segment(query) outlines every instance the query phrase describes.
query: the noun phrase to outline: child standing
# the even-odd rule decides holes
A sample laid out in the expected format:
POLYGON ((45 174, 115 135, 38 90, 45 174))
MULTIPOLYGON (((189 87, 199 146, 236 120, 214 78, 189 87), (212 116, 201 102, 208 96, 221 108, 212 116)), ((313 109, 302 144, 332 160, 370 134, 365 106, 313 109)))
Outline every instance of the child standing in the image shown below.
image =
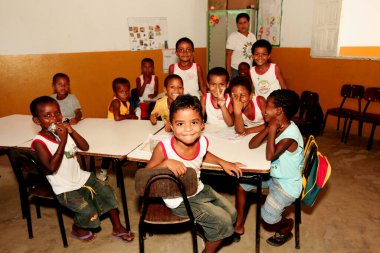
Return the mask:
MULTIPOLYGON (((240 168, 242 165, 238 163, 231 163, 219 158, 207 151, 208 145, 208 139, 200 134, 204 127, 202 111, 200 101, 196 97, 189 95, 184 95, 177 98, 172 104, 170 108, 170 121, 174 136, 159 143, 154 150, 151 159, 147 165, 147 168, 152 168, 161 167, 167 168, 173 172, 175 176, 180 177, 186 173, 187 167, 193 168, 197 171, 198 179, 198 188, 197 193, 189 198, 190 205, 195 218, 196 222, 202 226, 205 233, 206 243, 204 252, 208 253, 217 251, 223 239, 233 234, 233 226, 236 216, 236 212, 230 202, 216 192, 209 185, 204 185, 200 179, 200 168, 203 161, 208 163, 219 164, 229 176, 234 176, 234 172, 238 177, 242 175, 240 168)), ((171 209, 174 214, 183 217, 187 216, 182 197, 176 198, 164 199, 165 204, 171 209)))
POLYGON ((262 113, 265 107, 265 99, 261 96, 254 96, 253 94, 252 85, 249 79, 245 77, 236 77, 231 80, 230 85, 230 89, 232 100, 232 106, 229 106, 229 111, 233 116, 235 129, 236 133, 241 135, 245 135, 258 132, 265 128, 264 121, 262 113))
POLYGON ((99 216, 108 212, 113 226, 113 230, 112 235, 128 242, 134 240, 134 234, 130 231, 128 231, 121 225, 117 208, 117 202, 112 188, 108 185, 104 185, 98 181, 92 173, 81 170, 75 155, 78 148, 85 151, 89 149, 89 146, 85 139, 78 133, 67 123, 62 123, 62 115, 60 111, 59 105, 53 98, 46 96, 34 99, 30 105, 30 110, 33 116, 33 123, 41 126, 41 130, 34 139, 31 144, 31 148, 36 151, 38 158, 48 173, 47 177, 60 204, 68 208, 74 212, 74 223, 72 227, 71 235, 76 238, 82 241, 92 241, 96 236, 91 230, 99 227, 100 223, 99 216), (51 129, 51 124, 55 126, 54 130, 51 129))
POLYGON ((279 89, 286 89, 285 81, 283 77, 277 64, 267 62, 270 58, 271 54, 272 46, 267 40, 262 39, 255 42, 252 47, 252 53, 254 61, 256 66, 252 67, 250 71, 250 75, 254 86, 256 95, 260 95, 266 98, 270 95, 272 91, 279 89))
POLYGON ((176 54, 179 58, 179 62, 170 66, 169 69, 169 74, 177 74, 182 78, 184 86, 184 94, 189 94, 195 96, 200 97, 199 89, 203 95, 207 92, 206 88, 204 84, 202 71, 201 66, 193 62, 194 46, 193 42, 188 38, 185 37, 180 39, 176 43, 176 54))
POLYGON ((165 131, 170 132, 171 130, 169 118, 169 109, 172 103, 178 96, 183 95, 183 83, 181 77, 175 74, 169 74, 165 79, 164 84, 164 88, 167 95, 156 101, 155 107, 151 113, 150 118, 151 123, 154 125, 157 123, 157 117, 161 117, 165 124, 165 131))
MULTIPOLYGON (((120 77, 113 80, 112 85, 114 96, 111 101, 108 107, 108 111, 107 118, 111 120, 119 121, 129 119, 138 119, 132 106, 131 106, 129 101, 130 97, 130 82, 126 78, 120 77)), ((103 158, 102 161, 101 168, 98 175, 97 173, 97 178, 102 181, 108 180, 107 171, 111 162, 111 158, 103 158)))
POLYGON ((206 96, 202 96, 201 100, 202 106, 202 111, 203 115, 207 114, 207 123, 211 124, 215 124, 227 126, 233 126, 233 119, 228 111, 228 106, 230 103, 230 98, 229 94, 225 92, 228 87, 229 83, 229 75, 225 68, 219 67, 215 67, 208 72, 207 79, 207 86, 209 91, 206 96))
POLYGON ((57 101, 60 106, 62 112, 62 116, 65 120, 67 117, 72 125, 77 124, 81 120, 82 116, 81 106, 76 96, 70 93, 70 80, 67 74, 61 73, 56 73, 53 77, 52 83, 54 91, 54 94, 50 96, 57 101))
MULTIPOLYGON (((261 145, 265 141, 267 141, 266 150, 266 159, 271 162, 270 179, 263 183, 263 187, 269 187, 269 193, 261 212, 264 227, 268 230, 277 232, 271 237, 266 241, 271 245, 280 246, 292 238, 291 232, 294 222, 292 219, 288 219, 282 216, 284 209, 295 201, 300 196, 302 189, 302 182, 301 169, 303 165, 303 138, 297 126, 290 119, 297 113, 299 105, 299 96, 293 91, 284 89, 273 91, 268 98, 264 116, 267 125, 262 131, 252 138, 249 144, 249 148, 255 148, 261 145)), ((238 218, 235 228, 235 232, 240 234, 244 233, 244 224, 246 216, 244 209, 247 197, 247 191, 253 190, 254 186, 247 184, 241 184, 237 190, 236 206, 238 211, 238 218)))
POLYGON ((158 92, 158 77, 154 75, 154 61, 150 58, 144 58, 141 62, 141 74, 136 80, 136 85, 140 103, 139 102, 139 106, 141 111, 141 119, 145 119, 148 115, 148 110, 149 104, 143 101, 152 99, 157 96, 158 92))
POLYGON ((238 76, 243 77, 251 78, 250 77, 250 72, 249 74, 250 70, 250 65, 246 62, 241 62, 238 66, 238 76))

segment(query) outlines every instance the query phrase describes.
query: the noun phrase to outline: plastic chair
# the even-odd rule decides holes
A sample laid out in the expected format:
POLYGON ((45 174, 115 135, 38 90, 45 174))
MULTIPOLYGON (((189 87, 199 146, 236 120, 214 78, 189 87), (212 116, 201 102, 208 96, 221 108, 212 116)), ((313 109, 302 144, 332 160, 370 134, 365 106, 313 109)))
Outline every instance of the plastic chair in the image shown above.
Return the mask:
POLYGON ((193 252, 198 253, 197 244, 197 226, 187 197, 196 193, 197 189, 198 181, 196 173, 194 169, 188 168, 187 173, 180 179, 176 178, 172 172, 168 169, 140 169, 136 172, 135 179, 135 188, 138 195, 143 197, 141 215, 139 223, 139 241, 140 253, 144 253, 144 239, 148 231, 153 232, 155 227, 163 227, 168 228, 169 226, 179 228, 186 228, 191 229, 193 245, 193 252), (188 217, 185 218, 174 215, 170 209, 163 202, 162 197, 177 197, 181 196, 183 197, 188 217))
POLYGON ((323 127, 321 133, 323 136, 323 132, 326 125, 327 117, 330 115, 335 116, 338 118, 337 125, 337 131, 339 131, 340 125, 340 118, 344 118, 345 119, 344 123, 342 136, 341 138, 341 142, 343 142, 345 134, 345 131, 348 119, 349 118, 351 114, 355 114, 356 113, 361 112, 361 102, 364 95, 364 90, 365 90, 364 86, 360 85, 350 84, 344 84, 341 89, 341 95, 342 99, 341 103, 339 107, 331 108, 329 108, 326 112, 325 117, 323 123, 323 127), (358 104, 357 110, 353 109, 345 108, 344 106, 347 99, 352 99, 357 100, 358 104))
MULTIPOLYGON (((302 169, 302 174, 306 179, 309 177, 312 165, 313 165, 313 161, 317 158, 317 150, 318 150, 317 146, 313 145, 311 145, 309 149, 304 151, 304 163, 302 169)), ((301 196, 295 200, 294 205, 295 210, 294 211, 294 216, 295 242, 295 247, 296 249, 300 249, 300 235, 301 213, 301 200, 302 196, 301 196)), ((269 188, 263 188, 262 191, 262 195, 268 195, 269 193, 269 188)), ((251 191, 257 194, 257 190, 253 190, 251 191)))
POLYGON ((300 108, 298 117, 292 119, 297 125, 304 136, 314 135, 315 136, 319 135, 322 129, 323 125, 323 112, 319 103, 319 94, 315 92, 309 91, 303 91, 301 95, 300 102, 300 108))
POLYGON ((41 218, 40 204, 45 203, 55 206, 63 244, 64 247, 68 247, 67 239, 63 221, 61 205, 59 203, 46 177, 42 172, 42 168, 35 158, 31 151, 23 151, 15 149, 11 149, 8 154, 15 175, 18 182, 23 218, 26 218, 29 237, 31 239, 33 238, 32 223, 30 209, 30 204, 31 202, 35 203, 36 207, 37 218, 41 218))
POLYGON ((352 123, 355 120, 359 122, 359 129, 363 123, 367 123, 372 124, 372 127, 368 143, 366 149, 369 150, 372 148, 373 139, 375 131, 376 126, 380 124, 380 114, 372 113, 367 113, 369 105, 373 102, 380 103, 380 87, 370 87, 372 88, 367 88, 364 95, 364 100, 366 100, 367 101, 363 111, 364 112, 360 113, 352 114, 349 119, 349 122, 344 140, 345 143, 347 143, 352 123))

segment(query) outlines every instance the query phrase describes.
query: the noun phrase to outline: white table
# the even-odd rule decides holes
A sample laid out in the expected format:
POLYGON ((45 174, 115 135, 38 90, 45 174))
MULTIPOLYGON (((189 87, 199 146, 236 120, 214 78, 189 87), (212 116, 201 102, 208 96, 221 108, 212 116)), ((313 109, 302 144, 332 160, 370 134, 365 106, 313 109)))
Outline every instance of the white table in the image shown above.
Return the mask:
MULTIPOLYGON (((203 133, 209 140, 209 146, 208 150, 215 155, 227 161, 243 163, 246 167, 241 169, 244 173, 244 175, 240 180, 253 183, 257 185, 257 192, 261 192, 262 184, 262 177, 269 174, 270 170, 270 161, 266 161, 266 146, 265 144, 255 149, 249 149, 248 144, 254 134, 242 137, 235 134, 234 128, 219 127, 214 125, 210 125, 206 124, 203 133)), ((127 155, 128 160, 147 162, 151 158, 151 153, 147 147, 148 144, 144 143, 127 155)), ((261 210, 261 194, 256 194, 256 222, 256 252, 260 252, 260 232, 261 210)), ((219 175, 224 173, 218 165, 202 163, 202 173, 219 175)), ((151 137, 156 139, 168 138, 172 137, 172 133, 168 133, 163 129, 157 133, 158 136, 151 137)))
POLYGON ((34 138, 36 134, 41 128, 35 124, 32 120, 32 115, 23 115, 15 114, 0 118, 0 148, 8 148, 17 146, 22 144, 34 138))

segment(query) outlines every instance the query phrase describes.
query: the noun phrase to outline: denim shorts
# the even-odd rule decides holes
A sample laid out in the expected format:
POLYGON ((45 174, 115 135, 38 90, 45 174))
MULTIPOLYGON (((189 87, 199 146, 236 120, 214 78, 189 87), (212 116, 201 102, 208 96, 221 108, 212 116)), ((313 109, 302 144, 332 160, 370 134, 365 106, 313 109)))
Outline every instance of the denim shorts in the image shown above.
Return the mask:
POLYGON ((100 181, 99 182, 92 172, 89 178, 84 186, 77 190, 63 193, 56 196, 61 205, 66 207, 74 212, 74 222, 75 226, 82 228, 96 228, 100 226, 99 216, 109 211, 118 207, 118 204, 113 190, 111 186, 102 184, 100 181), (90 187, 94 190, 93 195, 89 189, 90 187))
MULTIPOLYGON (((237 215, 236 210, 230 201, 229 201, 215 191, 209 186, 205 185, 203 190, 196 195, 188 199, 196 222, 202 226, 206 239, 212 242, 226 238, 232 235, 234 231, 234 225, 237 215)), ((183 202, 176 208, 172 209, 173 213, 178 216, 187 217, 187 212, 183 202)))

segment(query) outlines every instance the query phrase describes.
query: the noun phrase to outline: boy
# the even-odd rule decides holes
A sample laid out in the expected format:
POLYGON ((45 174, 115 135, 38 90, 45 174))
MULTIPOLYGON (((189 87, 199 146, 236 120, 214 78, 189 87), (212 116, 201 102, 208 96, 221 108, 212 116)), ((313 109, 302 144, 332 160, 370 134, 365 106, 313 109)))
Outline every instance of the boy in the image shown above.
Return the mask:
POLYGON ((238 66, 238 76, 242 77, 246 77, 251 78, 249 77, 250 65, 246 62, 241 62, 238 66))
POLYGON ((185 37, 180 39, 176 43, 176 54, 179 59, 179 63, 173 64, 169 67, 169 74, 177 74, 182 78, 184 87, 184 94, 189 94, 200 98, 199 89, 204 96, 207 91, 204 84, 202 71, 201 66, 193 62, 194 54, 194 45, 192 41, 188 38, 185 37))
POLYGON ((266 40, 261 39, 255 42, 252 47, 252 53, 254 61, 256 66, 252 67, 250 71, 250 75, 253 83, 256 95, 262 96, 266 98, 270 95, 272 91, 279 89, 286 89, 285 81, 283 77, 277 64, 271 63, 267 61, 270 59, 272 47, 270 43, 266 40))
POLYGON ((171 130, 169 118, 169 109, 172 103, 178 96, 183 95, 183 84, 182 80, 180 76, 173 74, 169 74, 165 79, 164 83, 164 87, 166 95, 157 101, 153 110, 151 113, 150 120, 153 125, 157 124, 157 117, 161 117, 165 124, 165 131, 170 132, 171 130))
POLYGON ((215 67, 208 72, 207 77, 207 86, 210 92, 205 95, 207 96, 202 96, 201 100, 202 106, 202 111, 203 115, 207 115, 207 124, 215 124, 227 126, 233 126, 234 122, 233 119, 228 111, 228 107, 230 103, 230 98, 229 94, 225 92, 228 87, 229 83, 229 77, 228 73, 225 68, 219 67, 215 67))
MULTIPOLYGON (((172 104, 170 108, 170 123, 174 136, 159 143, 154 150, 151 159, 146 167, 151 168, 162 167, 167 168, 173 172, 175 176, 180 177, 186 173, 187 167, 193 168, 197 171, 198 179, 198 188, 197 193, 189 198, 190 205, 195 218, 196 222, 202 226, 206 237, 205 253, 216 252, 221 244, 223 239, 233 234, 233 226, 236 216, 236 212, 230 202, 217 193, 209 185, 204 185, 200 179, 200 168, 203 161, 208 163, 219 164, 228 175, 240 177, 242 175, 240 163, 231 163, 219 158, 207 151, 208 141, 206 137, 201 136, 201 132, 204 127, 201 104, 198 98, 190 95, 184 95, 177 98, 172 104)), ((174 214, 182 217, 186 216, 186 211, 181 197, 177 198, 164 199, 165 204, 171 209, 174 214)))
MULTIPOLYGON (((261 145, 265 141, 267 141, 266 150, 266 159, 271 162, 270 179, 262 184, 265 187, 269 187, 269 193, 261 212, 264 227, 270 231, 275 231, 275 235, 267 239, 267 243, 274 246, 281 246, 293 237, 291 231, 295 222, 291 219, 287 219, 282 215, 285 208, 292 204, 300 195, 302 190, 302 183, 301 170, 303 163, 303 138, 297 126, 290 119, 297 113, 299 105, 299 97, 294 91, 286 90, 275 90, 269 95, 265 109, 264 118, 267 124, 266 128, 252 138, 249 144, 249 148, 255 148, 261 145)), ((246 216, 244 209, 247 197, 247 191, 253 190, 254 186, 247 184, 240 184, 237 191, 236 208, 237 206, 238 216, 235 228, 235 234, 244 234, 244 223, 246 216)))
POLYGON ((93 240, 96 236, 91 230, 99 227, 100 223, 99 216, 108 212, 113 226, 113 231, 112 235, 119 238, 124 241, 128 242, 134 240, 134 234, 130 231, 128 231, 121 225, 117 208, 117 202, 113 191, 110 186, 101 184, 92 173, 81 170, 76 158, 76 154, 77 148, 86 151, 90 148, 87 141, 79 134, 67 123, 62 123, 62 117, 58 103, 53 98, 46 96, 34 99, 30 105, 30 110, 33 116, 33 123, 41 126, 41 130, 32 142, 31 148, 36 151, 39 160, 48 172, 47 177, 60 204, 68 208, 74 212, 74 223, 72 227, 71 235, 75 238, 85 242, 93 240))

